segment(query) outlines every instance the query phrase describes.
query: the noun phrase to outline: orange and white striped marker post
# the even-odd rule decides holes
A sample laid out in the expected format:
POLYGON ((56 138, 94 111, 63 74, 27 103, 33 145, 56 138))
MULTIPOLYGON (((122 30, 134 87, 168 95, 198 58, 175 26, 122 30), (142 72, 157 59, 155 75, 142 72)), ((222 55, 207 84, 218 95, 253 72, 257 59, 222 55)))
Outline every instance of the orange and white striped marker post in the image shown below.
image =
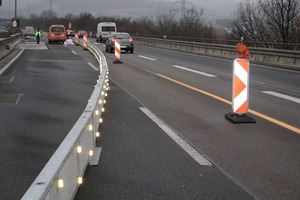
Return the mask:
POLYGON ((240 58, 235 59, 233 65, 233 73, 232 96, 232 113, 225 114, 225 118, 232 122, 233 123, 257 123, 254 119, 247 115, 249 104, 249 71, 250 67, 248 57, 249 59, 249 51, 247 46, 243 43, 239 43, 236 48, 239 54, 240 58))
POLYGON ((77 33, 75 33, 75 45, 78 45, 79 43, 79 38, 77 33))
POLYGON ((88 41, 87 36, 87 35, 86 33, 83 37, 83 49, 86 50, 87 48, 88 41))
POLYGON ((114 48, 115 54, 115 60, 112 62, 115 64, 122 64, 123 62, 121 60, 121 41, 119 40, 115 40, 115 44, 114 48))

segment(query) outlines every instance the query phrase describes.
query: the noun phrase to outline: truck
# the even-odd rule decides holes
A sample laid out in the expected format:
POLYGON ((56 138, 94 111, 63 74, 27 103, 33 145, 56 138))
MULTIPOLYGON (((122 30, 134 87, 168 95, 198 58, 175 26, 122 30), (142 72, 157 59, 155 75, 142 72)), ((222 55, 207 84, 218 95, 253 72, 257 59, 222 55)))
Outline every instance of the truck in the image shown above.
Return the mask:
POLYGON ((113 32, 116 32, 117 30, 116 23, 114 22, 100 22, 102 23, 98 23, 97 28, 96 38, 96 42, 102 42, 106 40, 108 35, 109 34, 113 32))

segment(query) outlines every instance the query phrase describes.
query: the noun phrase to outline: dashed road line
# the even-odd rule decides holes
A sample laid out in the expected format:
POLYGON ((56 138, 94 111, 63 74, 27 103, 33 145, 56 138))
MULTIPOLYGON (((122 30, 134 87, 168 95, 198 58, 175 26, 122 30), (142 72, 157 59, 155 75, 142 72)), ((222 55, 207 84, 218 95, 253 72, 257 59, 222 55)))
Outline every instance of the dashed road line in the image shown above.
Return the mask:
POLYGON ((183 139, 169 127, 160 119, 157 117, 150 111, 146 108, 144 107, 140 107, 141 110, 153 121, 172 139, 187 153, 198 163, 201 165, 206 166, 211 166, 212 164, 202 155, 194 148, 183 139))
POLYGON ((203 75, 209 77, 218 77, 215 75, 211 74, 195 70, 184 67, 177 65, 172 65, 173 67, 187 71, 188 71, 198 74, 203 75))
POLYGON ((266 94, 267 94, 281 98, 292 101, 296 103, 299 103, 300 105, 300 99, 298 98, 293 97, 288 95, 283 94, 271 91, 261 91, 266 94))
MULTIPOLYGON (((186 84, 182 82, 176 80, 164 75, 160 74, 155 74, 158 76, 174 83, 182 86, 192 90, 203 94, 211 97, 227 104, 232 105, 232 102, 230 101, 213 94, 186 84)), ((300 134, 300 129, 296 127, 283 122, 273 118, 266 115, 250 109, 249 108, 248 112, 257 116, 261 118, 271 122, 285 128, 298 134, 300 134)))
POLYGON ((158 59, 148 57, 146 56, 138 55, 138 57, 146 59, 153 61, 156 61, 158 59))
POLYGON ((99 68, 95 66, 91 63, 87 63, 88 65, 92 67, 95 71, 99 71, 99 68))

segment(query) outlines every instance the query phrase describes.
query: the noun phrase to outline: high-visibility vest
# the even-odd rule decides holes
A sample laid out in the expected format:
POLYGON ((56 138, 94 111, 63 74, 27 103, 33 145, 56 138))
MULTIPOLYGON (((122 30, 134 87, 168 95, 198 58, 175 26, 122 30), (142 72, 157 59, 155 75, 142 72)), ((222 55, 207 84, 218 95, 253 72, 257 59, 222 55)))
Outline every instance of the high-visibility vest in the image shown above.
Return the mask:
POLYGON ((39 37, 43 34, 39 31, 36 31, 35 34, 36 37, 39 37))

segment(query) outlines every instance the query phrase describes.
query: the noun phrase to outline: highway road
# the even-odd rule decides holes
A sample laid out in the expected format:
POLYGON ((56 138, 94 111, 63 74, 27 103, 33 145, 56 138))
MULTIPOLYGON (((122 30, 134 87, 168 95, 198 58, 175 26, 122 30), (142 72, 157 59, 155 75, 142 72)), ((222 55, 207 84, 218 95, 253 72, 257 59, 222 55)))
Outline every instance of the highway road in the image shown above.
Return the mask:
MULTIPOLYGON (((89 62, 86 59, 94 57, 85 51, 85 57, 81 57, 77 55, 68 48, 60 44, 54 44, 45 49, 43 44, 37 46, 33 43, 29 42, 20 46, 26 50, 12 63, 5 73, 1 75, 0 92, 0 111, 1 115, 0 122, 0 158, 1 162, 0 177, 0 199, 17 200, 22 197, 43 168, 75 123, 85 108, 93 90, 100 72, 92 68, 88 63, 97 64, 92 58, 89 62)), ((8 62, 4 60, 1 60, 1 66, 8 62)))
MULTIPOLYGON (((233 124, 225 119, 224 115, 232 111, 230 103, 232 92, 232 67, 233 61, 217 59, 136 45, 135 54, 124 53, 120 56, 124 64, 113 64, 113 54, 105 53, 109 67, 111 85, 103 125, 99 128, 103 136, 96 143, 103 148, 98 167, 87 167, 84 183, 79 189, 76 199, 292 199, 300 198, 300 82, 300 72, 276 69, 270 67, 251 65, 250 74, 250 109, 248 114, 256 120, 256 124, 233 124)), ((51 45, 49 50, 25 51, 8 72, 4 80, 12 80, 7 83, 1 82, 1 93, 13 93, 20 97, 17 104, 1 103, 1 152, 0 199, 19 199, 33 181, 81 113, 91 92, 98 73, 92 66, 96 66, 96 62, 89 53, 76 46, 51 45)), ((104 51, 103 44, 94 43, 100 48, 104 51)))
MULTIPOLYGON (((106 53, 110 69, 110 78, 113 84, 111 92, 114 96, 114 88, 122 90, 130 96, 137 102, 137 106, 145 108, 158 118, 164 124, 185 140, 228 177, 256 199, 300 199, 300 140, 299 133, 300 123, 300 72, 283 70, 265 66, 250 65, 250 109, 248 114, 256 120, 256 124, 233 124, 224 118, 225 114, 231 112, 231 105, 226 102, 231 101, 232 89, 232 71, 233 61, 217 59, 148 47, 137 46, 134 54, 122 53, 121 58, 123 64, 112 64, 114 54, 106 53)), ((99 199, 119 199, 104 192, 109 187, 113 187, 107 176, 99 172, 99 182, 92 181, 87 183, 91 188, 100 183, 98 190, 99 199)), ((127 111, 126 105, 122 104, 124 108, 120 107, 115 111, 115 115, 125 109, 131 117, 131 111, 127 111)), ((177 199, 214 199, 213 196, 202 198, 181 197, 177 199)), ((151 132, 146 126, 143 131, 155 137, 155 131, 151 132)), ((83 199, 87 192, 81 192, 79 188, 78 199, 83 199)), ((219 189, 227 184, 220 185, 215 184, 216 195, 219 189)), ((90 176, 95 176, 98 170, 91 169, 90 176)), ((243 197, 237 198, 228 198, 224 195, 221 199, 244 199, 243 197)), ((105 137, 100 145, 106 146, 105 137)), ((135 128, 127 127, 131 132, 135 132, 135 128)), ((103 151, 103 159, 107 158, 104 149, 103 151)), ((104 51, 102 43, 97 45, 104 51)), ((111 192, 119 190, 117 185, 111 192)), ((159 137, 151 140, 160 141, 159 137)), ((151 148, 158 148, 154 144, 151 148)), ((126 115, 123 120, 127 120, 126 115)), ((123 150, 126 145, 122 145, 123 150)))

